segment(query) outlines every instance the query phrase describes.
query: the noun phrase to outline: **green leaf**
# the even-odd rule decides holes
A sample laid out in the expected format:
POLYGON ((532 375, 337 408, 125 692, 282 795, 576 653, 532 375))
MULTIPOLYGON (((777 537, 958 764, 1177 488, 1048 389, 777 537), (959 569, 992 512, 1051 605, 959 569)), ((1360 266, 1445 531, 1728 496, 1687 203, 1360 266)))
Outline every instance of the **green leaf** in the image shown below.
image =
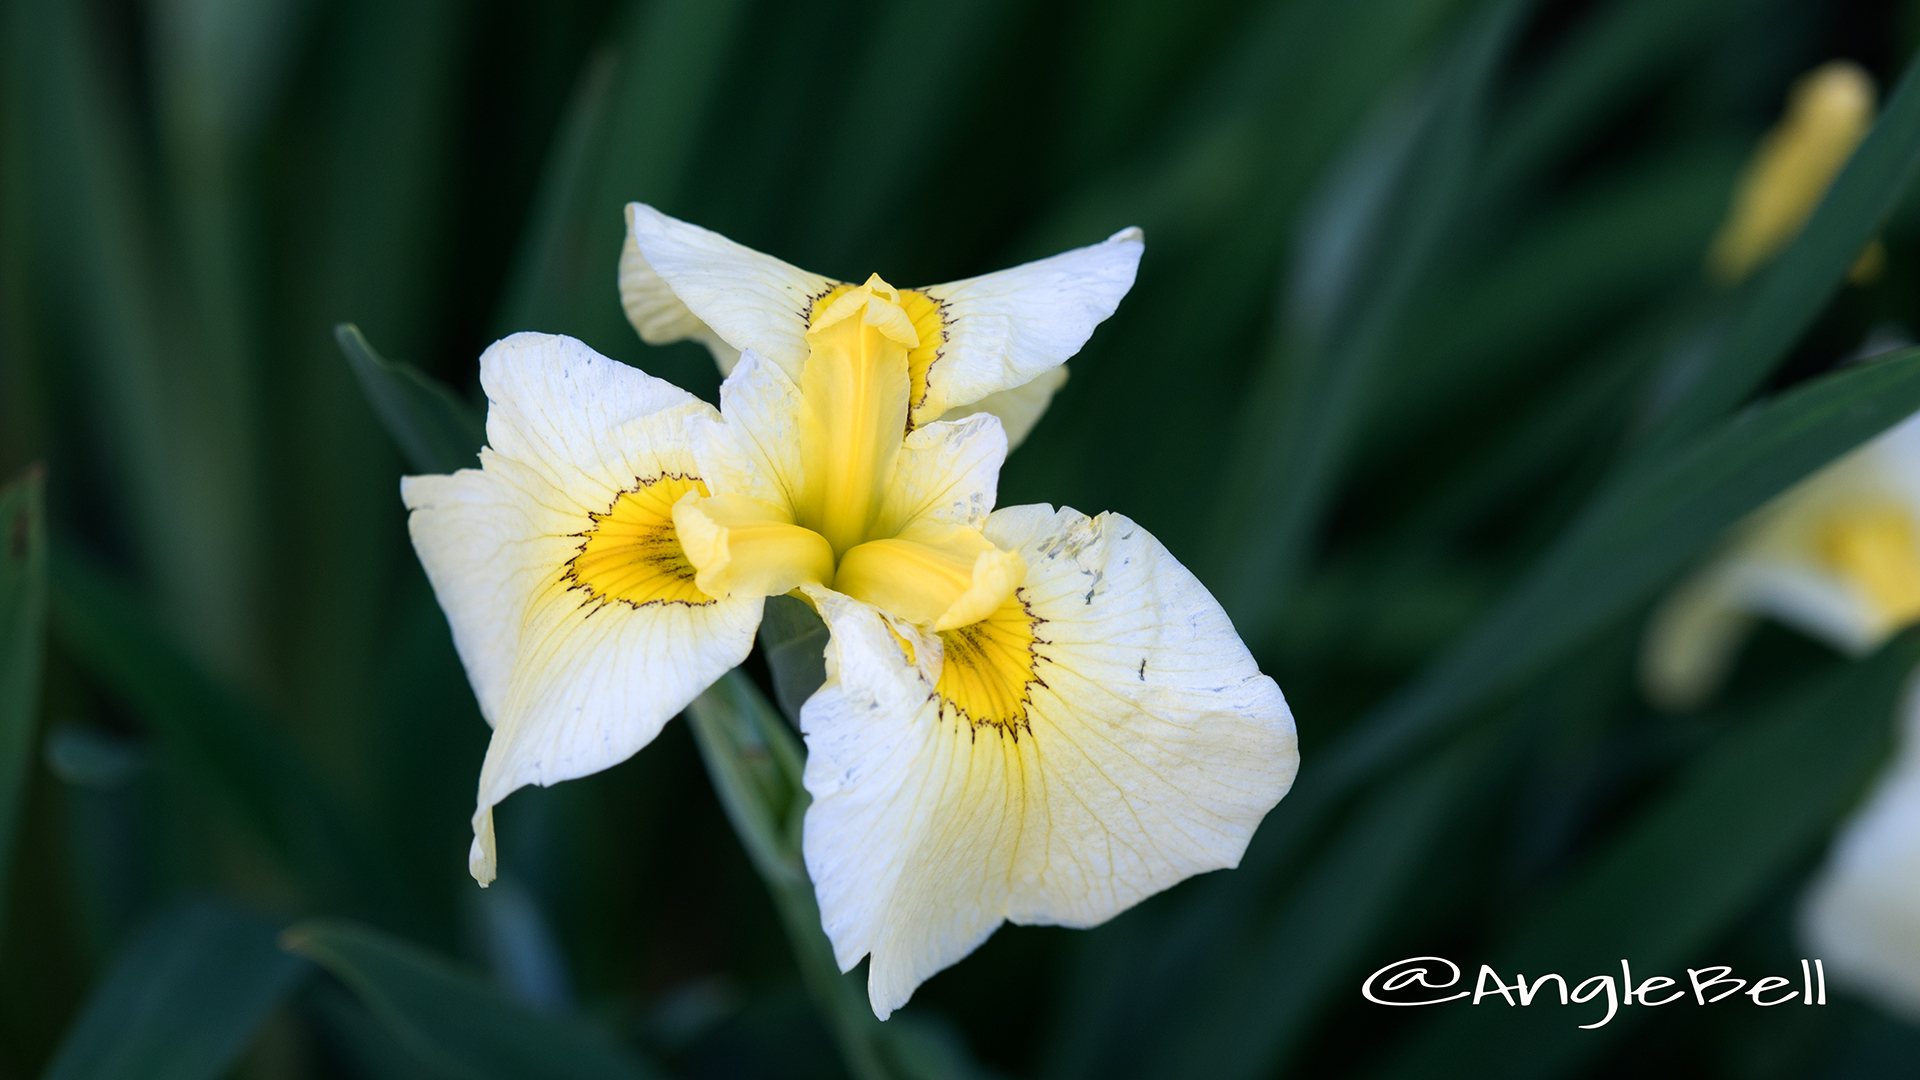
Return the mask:
POLYGON ((1503 117, 1489 155, 1484 186, 1494 198, 1502 197, 1603 122, 1640 91, 1694 57, 1699 46, 1715 34, 1726 34, 1730 23, 1753 9, 1734 0, 1622 0, 1596 8, 1566 39, 1564 48, 1540 64, 1540 75, 1514 98, 1510 113, 1503 117))
POLYGON ((687 713, 716 794, 760 875, 771 881, 806 880, 800 843, 802 818, 810 799, 801 782, 805 756, 798 740, 744 673, 733 670, 694 700, 687 713))
POLYGON ((1286 320, 1244 405, 1232 477, 1223 490, 1214 530, 1220 594, 1238 629, 1257 648, 1269 636, 1302 569, 1373 393, 1373 382, 1415 289, 1460 212, 1479 143, 1487 90, 1524 9, 1522 2, 1490 3, 1464 31, 1434 76, 1428 93, 1407 98, 1359 137, 1345 159, 1330 173, 1311 212, 1286 304, 1286 320))
POLYGON ((424 1059, 396 1036, 342 984, 316 979, 300 997, 301 1015, 316 1028, 331 1049, 351 1070, 349 1075, 367 1080, 471 1080, 470 1074, 436 1060, 424 1059))
POLYGON ((660 1074, 621 1048, 607 1033, 582 1021, 536 1013, 508 999, 488 983, 407 942, 349 921, 324 919, 301 922, 281 935, 284 948, 319 964, 348 985, 397 1040, 432 1067, 479 1080, 571 1080, 639 1080, 660 1074))
MULTIPOLYGON (((1202 77, 1172 112, 1165 129, 1135 143, 1148 151, 1074 187, 1015 248, 1024 257, 1038 257, 1109 234, 1124 223, 1141 225, 1158 243, 1184 244, 1217 232, 1210 266, 1223 254, 1270 270, 1308 189, 1383 92, 1459 10, 1458 0, 1365 0, 1333 5, 1291 0, 1273 0, 1246 13, 1205 60, 1202 77)), ((1245 311, 1271 291, 1270 276, 1221 274, 1207 292, 1226 310, 1245 311)))
POLYGON ((1513 492, 1540 483, 1584 449, 1590 454, 1595 443, 1612 438, 1627 424, 1636 391, 1648 369, 1673 347, 1674 337, 1698 326, 1703 316, 1701 296, 1689 291, 1613 336, 1563 378, 1532 399, 1477 452, 1465 460, 1410 508, 1397 532, 1396 542, 1435 545, 1451 540, 1513 492))
POLYGON ((96 28, 80 7, 20 4, 18 62, 29 72, 21 142, 31 165, 27 178, 36 249, 33 273, 50 296, 60 296, 61 321, 85 385, 88 427, 104 434, 102 467, 115 477, 116 498, 128 543, 155 585, 170 627, 200 660, 231 672, 252 671, 262 658, 250 591, 262 521, 248 388, 227 363, 228 353, 203 348, 167 293, 179 273, 153 209, 138 117, 101 47, 96 28))
POLYGON ((45 653, 47 592, 46 535, 44 516, 44 471, 37 465, 0 491, 0 926, 4 921, 16 838, 25 796, 45 653))
MULTIPOLYGON (((571 334, 606 352, 635 340, 619 304, 615 266, 624 238, 624 204, 641 200, 671 210, 692 184, 690 160, 722 82, 730 52, 748 8, 742 0, 648 0, 630 5, 615 59, 586 73, 563 126, 563 134, 543 172, 536 212, 515 259, 510 287, 495 329, 501 333, 528 330, 571 334)), ((678 371, 653 371, 678 383, 678 371)))
POLYGON ((1512 385, 1538 379, 1630 312, 1658 306, 1647 301, 1659 295, 1688 297, 1700 289, 1700 256, 1723 212, 1742 157, 1730 143, 1694 141, 1613 173, 1564 196, 1488 259, 1450 262, 1409 315, 1394 348, 1391 378, 1384 379, 1367 423, 1367 463, 1396 461, 1435 441, 1435 423, 1471 414, 1488 400, 1510 400, 1512 385))
MULTIPOLYGON (((633 199, 675 200, 697 181, 689 166, 693 150, 705 127, 730 54, 750 10, 743 0, 652 0, 633 5, 633 16, 621 45, 625 65, 618 77, 604 155, 592 180, 600 208, 613 211, 614 252, 625 235, 618 209, 633 199)), ((612 294, 613 260, 600 265, 612 294)))
POLYGON ((802 705, 825 681, 824 651, 830 637, 825 624, 808 604, 789 596, 767 597, 758 636, 773 681, 776 698, 783 713, 797 726, 802 705))
POLYGON ((1674 445, 1713 423, 1753 392, 1782 361, 1846 279, 1849 270, 1907 192, 1920 165, 1920 57, 1908 67, 1870 134, 1850 159, 1798 236, 1747 291, 1744 302, 1719 346, 1686 382, 1669 393, 1669 407, 1645 441, 1648 455, 1674 445))
POLYGON ((1906 350, 1888 358, 1814 380, 1735 418, 1652 467, 1634 472, 1600 494, 1495 610, 1420 676, 1319 757, 1315 784, 1343 790, 1427 740, 1469 710, 1538 671, 1607 623, 1647 601, 1664 582, 1716 542, 1726 529, 1792 484, 1920 409, 1920 350, 1906 350))
MULTIPOLYGON (((269 538, 269 455, 260 452, 259 437, 269 403, 257 375, 267 367, 260 314, 273 285, 257 270, 265 260, 266 237, 252 228, 259 207, 245 192, 265 121, 273 112, 295 55, 295 32, 303 21, 304 0, 269 0, 237 4, 222 0, 180 0, 151 9, 146 77, 139 86, 139 120, 154 123, 157 136, 144 182, 165 194, 154 216, 157 236, 144 283, 158 301, 160 321, 148 330, 173 336, 161 358, 163 383, 178 399, 159 403, 181 425, 175 469, 162 480, 169 486, 203 483, 226 504, 227 520, 200 515, 196 543, 231 544, 249 562, 231 561, 224 568, 234 587, 248 590, 221 619, 194 619, 184 628, 194 634, 218 633, 234 642, 229 656, 206 654, 222 671, 240 672, 245 658, 254 676, 266 659, 255 600, 264 585, 257 553, 269 538)), ((223 554, 215 547, 211 553, 189 549, 173 558, 223 554)))
MULTIPOLYGON (((418 783, 368 765, 394 748, 398 718, 380 701, 379 674, 409 592, 395 575, 408 557, 394 475, 404 467, 328 329, 350 317, 392 353, 418 359, 466 352, 444 337, 443 302, 471 311, 468 289, 491 290, 493 256, 467 250, 457 237, 492 232, 466 215, 492 216, 451 193, 486 190, 478 175, 513 169, 459 161, 473 94, 466 80, 476 69, 467 50, 476 39, 480 10, 456 0, 421 0, 396 6, 372 0, 346 0, 304 21, 311 35, 299 48, 298 87, 271 137, 272 181, 264 186, 277 194, 261 222, 276 256, 268 308, 253 317, 273 331, 268 380, 270 416, 253 454, 272 465, 271 534, 260 555, 271 571, 252 600, 271 626, 273 672, 253 685, 272 686, 285 729, 314 733, 314 759, 360 799, 368 817, 388 816, 377 842, 398 846, 417 818, 418 783)), ((495 115, 484 124, 496 155, 518 150, 500 134, 514 124, 495 115)), ((515 71, 532 45, 513 49, 515 71)), ((384 880, 379 887, 400 891, 400 881, 384 880)))
MULTIPOLYGON (((811 210, 810 231, 800 248, 819 257, 821 266, 859 265, 900 234, 899 220, 915 215, 922 181, 940 164, 940 152, 952 129, 942 124, 919 122, 870 124, 842 122, 823 126, 813 165, 800 176, 812 180, 802 204, 811 210)), ((846 101, 883 106, 890 114, 905 117, 950 116, 962 110, 989 73, 982 55, 1010 6, 1002 0, 906 0, 875 9, 871 34, 846 101)))
MULTIPOLYGON (((1565 887, 1494 950, 1496 971, 1510 979, 1514 973, 1618 974, 1620 957, 1629 958, 1637 980, 1663 974, 1687 986, 1683 968, 1711 960, 1703 953, 1814 847, 1855 800, 1889 746, 1898 695, 1920 656, 1920 638, 1908 633, 1864 663, 1844 663, 1748 719, 1683 774, 1565 887)), ((1604 1028, 1578 1030, 1597 1016, 1574 1018, 1555 1001, 1538 1001, 1518 1016, 1495 1001, 1473 1008, 1448 1007, 1398 1056, 1396 1072, 1408 1076, 1429 1076, 1433 1061, 1475 1059, 1483 1064, 1477 1075, 1516 1078, 1558 1076, 1603 1052, 1645 1019, 1646 1008, 1625 1008, 1604 1028)))
POLYGON ((1388 920, 1460 800, 1483 777, 1492 740, 1483 737, 1459 742, 1390 783, 1335 834, 1280 910, 1265 926, 1213 952, 1221 972, 1197 982, 1152 1026, 1152 1052, 1126 1074, 1148 1077, 1188 1074, 1220 1080, 1269 1076, 1305 1034, 1334 988, 1341 985, 1388 920))
POLYGON ((592 238, 591 225, 611 229, 611 223, 592 220, 587 211, 595 180, 593 172, 601 159, 615 77, 624 69, 617 51, 604 46, 589 59, 579 76, 542 168, 527 227, 510 269, 503 302, 493 325, 496 337, 527 329, 561 333, 570 328, 567 319, 574 291, 586 282, 572 280, 584 271, 578 246, 592 238), (574 288, 559 288, 554 277, 563 273, 574 288))
POLYGON ((407 363, 387 360, 377 353, 354 324, 341 323, 334 328, 335 338, 375 412, 402 451, 410 467, 418 473, 446 473, 475 466, 477 453, 486 440, 484 418, 449 388, 407 363))
POLYGON ((859 1080, 880 1080, 897 1075, 886 1063, 883 1026, 871 1012, 857 975, 841 974, 825 934, 801 849, 801 827, 810 798, 801 782, 805 755, 796 737, 745 675, 735 669, 696 699, 686 714, 716 792, 737 834, 772 896, 810 996, 837 1039, 849 1071, 859 1080))
POLYGON ((110 734, 91 726, 63 722, 51 728, 44 738, 44 758, 49 769, 61 780, 78 787, 109 791, 119 787, 144 769, 148 763, 146 754, 135 740, 110 734))
POLYGON ((221 802, 230 819, 241 825, 285 874, 309 886, 312 898, 345 902, 349 889, 381 897, 395 885, 392 877, 374 864, 375 844, 355 833, 343 812, 268 718, 224 688, 176 648, 141 610, 130 589, 66 548, 55 548, 50 557, 52 630, 63 651, 146 723, 156 740, 190 772, 191 786, 221 802))
POLYGON ((810 996, 838 1040, 845 1064, 857 1080, 962 1080, 982 1074, 959 1038, 925 1021, 898 1014, 885 1025, 873 1015, 860 974, 840 972, 824 929, 801 849, 801 827, 810 798, 803 785, 804 751, 795 735, 745 674, 735 669, 695 700, 686 714, 716 792, 736 832, 772 896, 810 996))
POLYGON ((156 917, 123 949, 67 1035, 43 1080, 211 1080, 224 1074, 307 969, 307 964, 275 947, 275 923, 219 902, 185 902, 156 917))
MULTIPOLYGON (((298 0, 264 0, 260 3, 234 4, 218 0, 187 0, 155 11, 158 81, 165 94, 169 140, 192 152, 220 156, 231 151, 225 143, 253 134, 269 113, 287 76, 304 10, 298 0)), ((210 182, 206 174, 184 171, 182 175, 218 192, 230 179, 210 182)))

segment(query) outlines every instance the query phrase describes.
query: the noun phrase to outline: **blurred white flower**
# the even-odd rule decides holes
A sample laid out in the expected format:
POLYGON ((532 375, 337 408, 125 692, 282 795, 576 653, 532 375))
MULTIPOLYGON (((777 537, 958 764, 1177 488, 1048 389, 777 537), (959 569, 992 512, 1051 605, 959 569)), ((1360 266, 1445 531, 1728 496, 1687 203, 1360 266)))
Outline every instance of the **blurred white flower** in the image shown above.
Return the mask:
POLYGON ((404 481, 412 532, 494 736, 483 766, 470 867, 484 884, 496 871, 490 809, 515 788, 586 775, 622 760, 749 651, 765 597, 795 592, 817 607, 830 631, 826 683, 801 711, 809 751, 804 849, 827 931, 843 970, 871 954, 870 1003, 883 1019, 925 979, 973 949, 1004 920, 1087 927, 1194 873, 1236 865, 1257 824, 1289 788, 1297 763, 1292 717, 1276 684, 1260 672, 1215 600, 1147 531, 1124 518, 1027 505, 993 512, 1009 422, 1032 425, 1070 357, 1130 288, 1143 243, 1137 230, 1027 266, 924 290, 831 282, 634 203, 621 271, 622 299, 637 329, 651 342, 697 337, 728 367, 720 410, 567 339, 522 333, 490 347, 480 365, 491 408, 481 469, 404 481))
POLYGON ((1862 656, 1920 617, 1920 413, 1787 490, 1737 528, 1720 552, 1660 604, 1643 641, 1641 673, 1648 696, 1663 708, 1684 709, 1699 705, 1718 687, 1756 617, 1773 617, 1854 656, 1862 656))
POLYGON ((1860 809, 1840 831, 1824 867, 1810 886, 1802 912, 1802 934, 1813 954, 1822 957, 1835 983, 1851 988, 1900 1016, 1920 1022, 1920 691, 1920 684, 1910 684, 1904 700, 1899 750, 1860 809))

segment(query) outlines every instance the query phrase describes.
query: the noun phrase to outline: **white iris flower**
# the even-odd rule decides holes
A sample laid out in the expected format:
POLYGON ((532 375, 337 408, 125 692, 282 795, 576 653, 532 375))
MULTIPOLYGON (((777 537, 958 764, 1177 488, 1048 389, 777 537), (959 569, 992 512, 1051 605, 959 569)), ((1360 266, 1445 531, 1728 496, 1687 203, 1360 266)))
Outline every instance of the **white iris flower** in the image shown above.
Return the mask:
POLYGON ((411 532, 494 736, 482 768, 469 869, 484 884, 496 873, 491 808, 516 788, 583 776, 624 760, 750 649, 765 597, 793 592, 809 600, 830 628, 826 682, 801 711, 808 752, 804 851, 827 931, 843 970, 870 955, 870 1002, 883 1019, 927 978, 971 951, 1004 921, 1089 927, 1195 873, 1236 865, 1257 824, 1289 788, 1297 765, 1293 720, 1279 688, 1259 670, 1214 598, 1150 534, 1126 518, 1035 505, 993 510, 1009 430, 1024 435, 1064 377, 1062 366, 1130 289, 1143 244, 1138 231, 997 274, 916 290, 832 282, 635 203, 619 274, 624 307, 646 341, 703 340, 727 372, 720 410, 568 338, 519 333, 483 354, 480 374, 490 405, 481 469, 403 480, 411 532))

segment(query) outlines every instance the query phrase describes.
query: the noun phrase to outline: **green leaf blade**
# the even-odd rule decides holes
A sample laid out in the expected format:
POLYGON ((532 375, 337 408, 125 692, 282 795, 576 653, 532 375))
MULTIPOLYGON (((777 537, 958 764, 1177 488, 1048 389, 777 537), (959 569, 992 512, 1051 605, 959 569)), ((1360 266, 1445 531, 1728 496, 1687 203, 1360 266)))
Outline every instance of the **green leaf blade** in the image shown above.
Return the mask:
POLYGON ((776 698, 782 711, 797 728, 802 705, 825 681, 824 652, 829 636, 826 626, 816 613, 802 601, 788 596, 767 597, 758 637, 772 677, 776 698))
POLYGON ((814 1004, 835 1035, 847 1068, 859 1080, 883 1080, 895 1074, 886 1066, 883 1045, 887 1037, 852 976, 840 972, 824 929, 801 849, 801 826, 810 798, 802 783, 804 755, 798 740, 748 678, 735 669, 706 691, 688 708, 687 715, 712 785, 735 831, 776 904, 801 975, 814 1004))
POLYGON ((453 391, 411 365, 386 359, 375 351, 355 324, 343 323, 335 327, 335 338, 365 393, 367 400, 414 470, 421 473, 449 473, 474 466, 478 450, 486 441, 484 419, 453 391))
POLYGON ((18 827, 25 797, 45 651, 47 596, 47 552, 44 503, 44 473, 38 466, 0 491, 0 924, 4 924, 5 906, 18 827))
MULTIPOLYGON (((1858 793, 1889 745, 1895 702, 1920 653, 1920 639, 1909 633, 1870 659, 1820 676, 1741 726, 1690 768, 1494 952, 1499 973, 1560 971, 1572 982, 1591 974, 1618 974, 1621 956, 1632 962, 1637 980, 1664 974, 1686 987, 1684 967, 1714 962, 1703 952, 1824 836, 1858 793)), ((1433 1061, 1473 1056, 1488 1063, 1487 1076, 1537 1079, 1563 1074, 1630 1032, 1646 1010, 1626 1009, 1606 1027, 1580 1031, 1576 1025, 1598 1017, 1573 1019, 1554 1002, 1541 1002, 1548 1014, 1518 1023, 1501 1008, 1449 1009, 1401 1053, 1389 1075, 1424 1076, 1433 1061), (1504 1049, 1497 1059, 1475 1051, 1497 1044, 1504 1049)))
POLYGON ((1226 606, 1241 634, 1258 648, 1269 639, 1285 599, 1297 583, 1370 406, 1382 364, 1414 292, 1467 203, 1470 171, 1479 153, 1487 90, 1518 26, 1524 4, 1500 1, 1486 5, 1462 31, 1432 75, 1428 93, 1408 98, 1360 133, 1345 159, 1324 181, 1288 299, 1286 326, 1271 347, 1241 414, 1233 479, 1226 485, 1214 532, 1226 606))
POLYGON ((1686 61, 1703 41, 1722 33, 1747 7, 1729 0, 1626 0, 1596 9, 1517 102, 1503 124, 1502 136, 1488 157, 1487 187, 1498 194, 1511 190, 1521 178, 1533 175, 1636 92, 1686 61))
POLYGON ((191 784, 225 804, 225 809, 280 872, 309 886, 314 899, 345 901, 354 890, 392 902, 393 879, 374 866, 377 845, 356 828, 332 793, 323 788, 308 763, 265 716, 193 663, 147 616, 126 585, 63 546, 50 551, 50 626, 59 647, 135 713, 190 774, 191 784))
POLYGON ((1224 977, 1202 984, 1159 1023, 1155 1053, 1132 1076, 1167 1076, 1190 1070, 1218 1080, 1245 1080, 1270 1075, 1305 1038, 1311 1024, 1353 966, 1393 916, 1418 867, 1472 783, 1483 778, 1490 739, 1465 740, 1408 771, 1398 783, 1391 784, 1342 827, 1273 920, 1222 955, 1224 977))
POLYGON ((1755 281, 1723 342, 1688 388, 1680 392, 1647 441, 1650 451, 1673 445, 1711 424, 1751 393, 1785 357, 1840 288, 1860 253, 1887 221, 1920 172, 1920 58, 1908 66, 1885 109, 1795 239, 1755 281))
POLYGON ((481 980, 406 942, 350 921, 329 919, 303 922, 286 931, 281 942, 288 952, 311 959, 347 984, 396 1038, 426 1061, 477 1080, 643 1080, 661 1075, 617 1045, 605 1032, 579 1021, 536 1013, 512 1001, 481 980))
POLYGON ((228 1070, 259 1028, 307 970, 307 963, 276 948, 274 923, 224 904, 201 901, 182 904, 157 917, 125 947, 69 1032, 43 1080, 212 1080, 228 1070))
POLYGON ((1546 665, 1598 628, 1651 597, 1661 584, 1716 542, 1724 531, 1789 486, 1920 409, 1920 350, 1906 350, 1887 359, 1812 381, 1722 426, 1654 466, 1634 472, 1598 497, 1500 606, 1408 688, 1382 706, 1349 737, 1321 757, 1320 767, 1336 787, 1360 779, 1440 730, 1445 724, 1546 665))
MULTIPOLYGON (((635 340, 619 302, 616 270, 624 235, 623 206, 641 200, 672 210, 692 185, 694 152, 711 114, 749 8, 740 0, 657 0, 632 4, 623 18, 615 55, 584 77, 544 170, 535 215, 521 241, 510 273, 508 293, 495 326, 498 333, 533 330, 577 336, 602 352, 630 359, 638 353, 620 349, 635 340)), ((697 386, 687 370, 649 359, 648 370, 682 386, 697 386)))

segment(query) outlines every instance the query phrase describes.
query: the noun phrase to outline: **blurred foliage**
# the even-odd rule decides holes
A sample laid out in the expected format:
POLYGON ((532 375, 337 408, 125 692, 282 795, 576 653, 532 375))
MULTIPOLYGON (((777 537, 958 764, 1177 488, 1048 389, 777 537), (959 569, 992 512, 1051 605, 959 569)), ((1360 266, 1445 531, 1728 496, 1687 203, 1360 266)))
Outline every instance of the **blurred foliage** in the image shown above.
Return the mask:
POLYGON ((1355 992, 1381 962, 1426 953, 1554 970, 1714 962, 1789 968, 1797 889, 1885 752, 1910 637, 1856 665, 1777 628, 1760 636, 1717 706, 1679 719, 1652 714, 1631 681, 1647 605, 1748 509, 1920 406, 1920 352, 1856 363, 1920 328, 1920 84, 1906 76, 1920 5, 1842 0, 1062 0, 906 0, 848 13, 755 0, 416 0, 0 0, 0 478, 0 656, 0 1077, 981 1076, 1869 1076, 1912 1065, 1920 1034, 1845 997, 1823 1010, 1662 1012, 1579 1033, 1560 1014, 1378 1009, 1355 992), (712 398, 719 376, 698 346, 644 347, 624 322, 613 286, 623 203, 634 198, 838 278, 947 281, 1143 225, 1151 242, 1137 284, 1002 479, 1003 503, 1049 501, 1136 517, 1209 583, 1297 711, 1304 770, 1237 870, 1185 884, 1090 932, 1008 927, 880 1026, 826 955, 797 849, 799 742, 781 718, 819 676, 816 626, 773 610, 758 653, 633 761, 590 779, 519 793, 498 814, 508 873, 484 894, 465 875, 468 812, 487 734, 406 536, 396 477, 460 462, 478 442, 476 356, 506 331, 558 331, 712 398), (1701 264, 1743 162, 1799 72, 1849 56, 1881 81, 1882 119, 1795 244, 1738 289, 1709 285, 1701 264), (1871 285, 1844 283, 1854 256, 1878 235, 1888 262, 1871 285))

